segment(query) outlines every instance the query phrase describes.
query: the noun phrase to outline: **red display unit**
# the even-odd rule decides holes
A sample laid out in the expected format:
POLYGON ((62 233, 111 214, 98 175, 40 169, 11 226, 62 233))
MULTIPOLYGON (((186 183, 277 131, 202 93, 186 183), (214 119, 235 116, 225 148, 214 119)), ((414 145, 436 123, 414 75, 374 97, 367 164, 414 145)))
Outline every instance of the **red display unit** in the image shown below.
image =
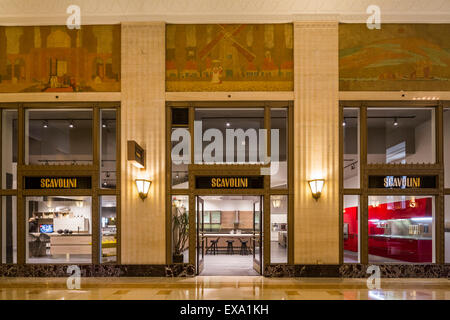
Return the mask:
MULTIPOLYGON (((368 236, 369 254, 387 258, 387 262, 395 262, 395 260, 416 263, 432 263, 432 251, 431 226, 433 199, 430 197, 419 199, 384 203, 374 206, 369 206, 368 211, 369 220, 368 223, 368 236), (412 234, 406 233, 396 234, 394 230, 385 231, 386 227, 389 223, 396 222, 399 230, 402 226, 402 224, 409 225, 411 221, 406 224, 402 220, 415 218, 423 219, 428 224, 426 233, 418 234, 412 234)), ((344 209, 344 215, 343 220, 347 230, 347 235, 344 234, 344 250, 358 252, 358 207, 349 207, 344 209)))
POLYGON ((346 250, 354 252, 358 252, 358 207, 350 207, 344 209, 343 221, 346 226, 347 232, 344 236, 344 250, 346 250))

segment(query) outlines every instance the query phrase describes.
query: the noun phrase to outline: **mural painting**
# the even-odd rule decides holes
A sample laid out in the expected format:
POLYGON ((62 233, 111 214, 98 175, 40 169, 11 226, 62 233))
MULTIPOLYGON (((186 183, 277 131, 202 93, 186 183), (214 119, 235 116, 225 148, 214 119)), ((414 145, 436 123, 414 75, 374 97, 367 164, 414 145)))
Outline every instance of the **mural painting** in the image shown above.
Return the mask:
POLYGON ((340 91, 446 91, 450 90, 450 24, 382 24, 380 30, 369 30, 365 24, 341 24, 339 28, 339 49, 340 91))
POLYGON ((168 25, 166 31, 166 91, 293 91, 293 31, 292 24, 256 24, 252 25, 240 24, 206 24, 204 25, 168 25))
POLYGON ((71 30, 64 26, 10 27, 0 27, 0 92, 4 93, 33 92, 85 92, 90 91, 107 92, 120 91, 120 25, 97 25, 95 26, 83 26, 79 29, 71 30))

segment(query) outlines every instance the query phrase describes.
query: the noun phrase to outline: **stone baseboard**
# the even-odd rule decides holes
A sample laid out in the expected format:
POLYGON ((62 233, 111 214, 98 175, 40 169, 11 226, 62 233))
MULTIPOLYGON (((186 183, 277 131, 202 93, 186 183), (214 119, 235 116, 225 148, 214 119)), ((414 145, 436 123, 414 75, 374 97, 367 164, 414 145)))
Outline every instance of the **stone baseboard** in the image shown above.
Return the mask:
MULTIPOLYGON (((370 276, 366 269, 371 265, 355 264, 331 265, 277 265, 273 264, 265 267, 264 274, 267 277, 330 277, 353 278, 366 278, 370 276)), ((379 265, 382 278, 446 278, 450 277, 450 265, 424 264, 386 264, 379 265)))
MULTIPOLYGON (((103 265, 79 265, 82 277, 189 277, 195 275, 195 269, 193 265, 187 264, 157 265, 118 265, 107 264, 103 265)), ((3 264, 0 267, 0 277, 68 277, 67 269, 70 264, 58 264, 54 265, 34 264, 21 265, 3 264)))

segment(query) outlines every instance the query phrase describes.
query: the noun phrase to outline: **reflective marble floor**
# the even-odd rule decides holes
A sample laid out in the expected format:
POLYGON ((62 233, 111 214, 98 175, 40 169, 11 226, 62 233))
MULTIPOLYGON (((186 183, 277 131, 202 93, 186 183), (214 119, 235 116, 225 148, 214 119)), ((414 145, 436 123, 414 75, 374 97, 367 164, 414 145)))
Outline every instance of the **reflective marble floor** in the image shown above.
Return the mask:
POLYGON ((188 299, 251 300, 255 299, 276 300, 366 300, 370 299, 385 300, 432 300, 450 299, 450 280, 444 279, 381 279, 381 289, 368 289, 366 279, 310 278, 274 278, 252 277, 224 277, 202 276, 193 278, 82 278, 80 289, 69 290, 65 278, 0 278, 0 300, 28 299, 59 300, 176 300, 188 299))

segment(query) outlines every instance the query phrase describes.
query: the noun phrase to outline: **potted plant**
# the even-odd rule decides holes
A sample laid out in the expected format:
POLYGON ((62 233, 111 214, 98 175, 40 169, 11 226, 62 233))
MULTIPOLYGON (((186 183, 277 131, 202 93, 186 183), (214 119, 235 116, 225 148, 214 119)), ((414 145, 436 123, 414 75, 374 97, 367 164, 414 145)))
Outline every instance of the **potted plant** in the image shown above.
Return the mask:
POLYGON ((173 263, 183 263, 183 252, 187 249, 187 245, 189 237, 189 221, 188 214, 185 207, 178 207, 174 205, 172 208, 173 215, 172 216, 172 223, 173 245, 173 263))

